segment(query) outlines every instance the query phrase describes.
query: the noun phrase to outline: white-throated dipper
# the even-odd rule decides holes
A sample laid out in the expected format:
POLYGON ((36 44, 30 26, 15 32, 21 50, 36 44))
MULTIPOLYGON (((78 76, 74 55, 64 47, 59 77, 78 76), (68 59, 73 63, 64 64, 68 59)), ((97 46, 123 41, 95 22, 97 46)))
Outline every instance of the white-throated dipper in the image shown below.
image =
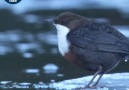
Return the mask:
POLYGON ((54 24, 57 30, 58 40, 58 47, 61 54, 69 61, 84 69, 85 69, 96 72, 91 80, 88 85, 85 86, 85 88, 89 88, 96 87, 96 86, 103 75, 105 73, 111 70, 116 66, 118 65, 120 61, 125 60, 125 58, 129 57, 129 40, 122 34, 110 25, 106 23, 97 21, 95 20, 88 19, 82 16, 70 12, 66 12, 61 14, 56 18, 54 20, 54 24), (98 74, 99 76, 96 82, 93 84, 92 85, 93 81, 98 74))

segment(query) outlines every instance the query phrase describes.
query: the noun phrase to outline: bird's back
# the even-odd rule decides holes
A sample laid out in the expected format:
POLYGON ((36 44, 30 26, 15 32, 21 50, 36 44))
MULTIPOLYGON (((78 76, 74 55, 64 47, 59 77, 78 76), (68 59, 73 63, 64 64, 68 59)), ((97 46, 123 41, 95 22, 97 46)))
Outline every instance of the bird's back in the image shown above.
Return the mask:
POLYGON ((75 62, 79 62, 79 64, 77 63, 79 65, 83 68, 95 71, 97 71, 99 67, 99 65, 102 65, 104 67, 104 71, 108 71, 116 66, 121 60, 125 60, 125 56, 126 58, 129 54, 129 42, 127 38, 122 34, 108 24, 104 23, 93 22, 92 24, 83 26, 84 27, 79 27, 74 30, 71 31, 67 36, 68 41, 71 43, 71 48, 72 54, 73 52, 76 57, 76 58, 75 62))

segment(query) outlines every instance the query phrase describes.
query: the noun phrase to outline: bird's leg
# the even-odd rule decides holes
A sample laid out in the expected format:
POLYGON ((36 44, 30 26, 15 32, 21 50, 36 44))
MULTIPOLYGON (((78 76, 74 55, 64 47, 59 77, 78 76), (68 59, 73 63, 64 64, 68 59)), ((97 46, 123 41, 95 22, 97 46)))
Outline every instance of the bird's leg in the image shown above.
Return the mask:
POLYGON ((101 73, 99 77, 93 86, 91 87, 95 87, 98 83, 102 77, 104 75, 102 74, 101 73))
POLYGON ((90 86, 93 81, 97 75, 101 73, 102 71, 102 66, 99 66, 99 70, 95 73, 93 77, 90 81, 88 85, 84 87, 90 88, 96 86, 101 78, 103 74, 102 73, 96 82, 93 86, 90 86))
POLYGON ((96 72, 93 77, 88 84, 89 85, 84 86, 88 88, 89 88, 91 84, 95 78, 98 74, 98 72, 96 72))

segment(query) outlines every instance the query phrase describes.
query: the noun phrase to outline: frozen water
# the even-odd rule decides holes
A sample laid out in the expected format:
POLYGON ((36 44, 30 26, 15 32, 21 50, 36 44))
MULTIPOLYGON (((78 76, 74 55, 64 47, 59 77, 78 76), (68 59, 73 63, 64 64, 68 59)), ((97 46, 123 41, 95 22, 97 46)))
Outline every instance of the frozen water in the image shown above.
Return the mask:
POLYGON ((0 84, 7 84, 13 82, 11 81, 1 81, 0 84))
POLYGON ((23 57, 26 58, 32 58, 34 56, 32 55, 34 54, 25 52, 24 54, 23 52, 23 57))
POLYGON ((32 84, 27 82, 23 82, 18 84, 21 85, 26 86, 32 84))
POLYGON ((58 77, 64 77, 64 74, 57 74, 58 77))
MULTIPOLYGON (((117 73, 115 74, 105 74, 100 81, 100 84, 99 82, 98 87, 101 86, 106 86, 103 88, 98 88, 94 90, 115 90, 115 89, 118 90, 128 90, 129 88, 129 73, 117 73)), ((84 87, 89 81, 92 77, 93 76, 88 76, 84 77, 76 79, 67 80, 60 82, 56 83, 52 83, 52 86, 57 89, 61 89, 72 90, 72 89, 74 90, 75 88, 84 87)), ((94 89, 85 89, 88 90, 92 90, 94 89)))
POLYGON ((53 73, 57 73, 57 72, 59 68, 57 65, 50 63, 48 64, 47 64, 43 67, 44 73, 48 74, 53 73))
POLYGON ((39 33, 38 36, 39 39, 42 40, 47 43, 53 45, 57 45, 57 35, 48 33, 39 33), (44 39, 44 37, 45 37, 45 38, 44 39))
POLYGON ((10 47, 2 45, 0 45, 0 55, 5 55, 10 52, 12 52, 12 49, 10 47))
POLYGON ((39 73, 39 69, 26 69, 25 72, 28 73, 36 74, 39 73))
POLYGON ((31 49, 34 49, 40 47, 36 44, 38 43, 20 43, 16 45, 16 47, 19 51, 19 52, 23 53, 31 49), (31 47, 30 48, 30 46, 31 46, 31 47))
MULTIPOLYGON (((88 76, 84 77, 75 79, 66 80, 61 82, 56 82, 54 81, 56 80, 52 79, 49 84, 45 84, 44 82, 35 83, 27 82, 22 82, 18 83, 10 81, 0 81, 0 89, 3 88, 5 89, 6 87, 6 89, 11 88, 19 88, 30 89, 28 88, 33 89, 31 88, 35 89, 50 90, 75 90, 75 89, 76 88, 80 88, 86 86, 84 85, 88 85, 87 84, 92 77, 93 76, 88 76)), ((129 90, 129 73, 116 73, 114 74, 105 74, 100 81, 97 89, 88 89, 90 88, 84 89, 76 89, 77 90, 129 90), (101 88, 99 86, 103 86, 105 87, 101 88)))

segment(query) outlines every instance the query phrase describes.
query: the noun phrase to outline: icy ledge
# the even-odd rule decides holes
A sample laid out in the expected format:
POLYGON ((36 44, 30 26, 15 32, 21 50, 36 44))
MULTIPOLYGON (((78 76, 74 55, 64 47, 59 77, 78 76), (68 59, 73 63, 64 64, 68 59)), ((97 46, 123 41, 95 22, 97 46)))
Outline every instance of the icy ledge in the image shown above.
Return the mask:
MULTIPOLYGON (((79 90, 129 90, 129 73, 117 73, 113 74, 105 74, 100 81, 98 85, 99 86, 106 86, 103 88, 99 88, 99 87, 96 89, 76 89, 79 90)), ((55 88, 57 90, 75 90, 75 88, 84 87, 89 81, 92 77, 93 76, 88 76, 84 77, 75 79, 67 80, 61 82, 55 83, 50 84, 50 87, 55 88)))

